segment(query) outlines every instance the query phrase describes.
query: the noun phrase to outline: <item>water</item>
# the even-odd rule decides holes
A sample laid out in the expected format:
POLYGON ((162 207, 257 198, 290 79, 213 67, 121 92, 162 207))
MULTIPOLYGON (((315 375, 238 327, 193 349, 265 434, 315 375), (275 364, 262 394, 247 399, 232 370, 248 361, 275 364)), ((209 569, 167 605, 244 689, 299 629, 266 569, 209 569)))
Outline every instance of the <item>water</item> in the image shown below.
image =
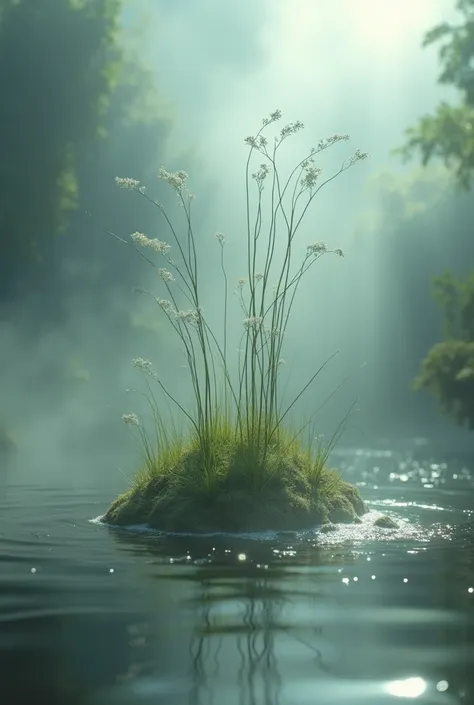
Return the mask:
POLYGON ((469 461, 419 461, 406 449, 396 452, 381 450, 347 449, 336 458, 348 479, 358 478, 373 511, 383 511, 401 519, 400 531, 374 530, 368 521, 330 534, 280 535, 270 534, 258 537, 164 537, 152 533, 118 531, 90 521, 105 510, 116 488, 49 487, 23 480, 20 472, 4 473, 0 491, 0 673, 4 702, 21 703, 34 699, 50 703, 232 705, 376 704, 409 701, 425 704, 474 703, 474 541, 471 534, 474 487, 469 461))

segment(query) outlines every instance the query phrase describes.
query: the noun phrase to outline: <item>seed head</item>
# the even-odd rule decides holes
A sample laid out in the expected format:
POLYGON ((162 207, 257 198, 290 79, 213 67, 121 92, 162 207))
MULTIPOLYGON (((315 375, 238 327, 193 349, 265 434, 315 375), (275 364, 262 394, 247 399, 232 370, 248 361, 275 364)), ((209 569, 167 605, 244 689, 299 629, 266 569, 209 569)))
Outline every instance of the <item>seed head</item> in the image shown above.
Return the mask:
POLYGON ((318 256, 326 252, 327 252, 327 245, 322 241, 320 241, 310 245, 307 247, 307 251, 308 255, 318 256))
POLYGON ((120 188, 132 190, 137 190, 141 184, 138 180, 128 177, 115 177, 115 181, 120 188))
POLYGON ((253 148, 257 148, 258 147, 258 143, 257 139, 253 136, 247 136, 244 141, 247 145, 253 148))
POLYGON ((140 358, 136 358, 132 361, 133 363, 133 367, 137 368, 144 372, 148 374, 153 374, 153 366, 151 361, 140 358))
POLYGON ((174 311, 174 316, 177 320, 181 321, 186 324, 189 324, 195 326, 202 317, 202 310, 190 309, 188 310, 174 311))
POLYGON ((307 164, 305 167, 305 173, 300 182, 303 189, 308 189, 310 190, 316 186, 318 177, 321 175, 322 171, 320 168, 307 164))
POLYGON ((368 153, 364 153, 359 149, 357 149, 354 154, 354 155, 351 156, 349 161, 350 165, 352 165, 357 162, 360 161, 364 160, 368 158, 368 153))
POLYGON ((172 314, 174 313, 173 306, 172 302, 166 299, 158 298, 157 303, 163 311, 168 314, 172 314))
POLYGON ((172 273, 168 270, 164 268, 159 268, 158 273, 162 280, 166 282, 170 282, 174 281, 174 278, 172 273))
POLYGON ((180 193, 184 187, 188 177, 187 173, 181 170, 176 172, 170 172, 166 171, 163 167, 161 167, 158 174, 158 178, 167 181, 174 189, 178 193, 180 193))
POLYGON ((277 109, 271 113, 269 118, 263 118, 262 123, 265 126, 271 123, 271 122, 278 121, 281 117, 282 115, 281 110, 277 109))
POLYGON ((133 413, 129 414, 123 414, 122 416, 122 420, 125 424, 129 425, 140 426, 140 423, 137 415, 133 413))
POLYGON ((161 254, 167 254, 171 248, 169 244, 163 241, 156 239, 150 239, 144 234, 140 232, 136 232, 131 235, 131 239, 137 244, 143 247, 149 247, 157 252, 161 254))
POLYGON ((282 140, 290 135, 295 133, 304 128, 302 121, 298 121, 294 123, 289 123, 282 128, 280 132, 280 139, 282 140))
POLYGON ((259 316, 254 316, 244 319, 243 323, 244 327, 246 330, 255 329, 255 330, 259 329, 262 324, 263 320, 263 317, 259 316))

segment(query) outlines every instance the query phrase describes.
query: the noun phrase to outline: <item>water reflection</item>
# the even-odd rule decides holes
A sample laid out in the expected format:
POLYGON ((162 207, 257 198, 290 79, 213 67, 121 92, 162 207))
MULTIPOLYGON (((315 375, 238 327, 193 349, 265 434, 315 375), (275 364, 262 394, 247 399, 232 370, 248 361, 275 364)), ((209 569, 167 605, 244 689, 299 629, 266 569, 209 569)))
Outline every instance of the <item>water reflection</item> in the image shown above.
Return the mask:
POLYGON ((152 705, 283 705, 418 702, 424 704, 474 703, 474 544, 472 526, 473 491, 463 484, 460 489, 426 488, 419 473, 411 473, 408 482, 389 478, 394 471, 393 458, 372 458, 371 464, 388 465, 376 474, 380 489, 368 485, 373 468, 365 457, 367 477, 364 492, 373 504, 408 521, 410 527, 398 533, 371 532, 363 526, 330 534, 274 535, 259 541, 251 539, 170 537, 115 531, 88 522, 108 503, 110 492, 98 497, 96 491, 9 485, 0 505, 0 673, 5 702, 43 701, 83 705, 152 705))
MULTIPOLYGON (((276 546, 239 542, 231 548, 229 540, 201 541, 190 548, 190 540, 172 541, 173 565, 179 562, 180 552, 186 568, 179 578, 191 588, 181 607, 194 615, 188 653, 191 680, 188 703, 195 705, 225 701, 241 705, 301 703, 391 702, 394 697, 418 698, 423 703, 459 702, 459 687, 466 688, 466 678, 474 653, 472 604, 463 603, 462 590, 452 591, 453 579, 459 587, 462 577, 448 553, 406 551, 400 555, 386 547, 380 552, 374 545, 365 552, 322 548, 314 545, 276 546), (412 674, 415 662, 420 675, 412 674), (437 687, 443 680, 449 687, 437 687)), ((161 586, 168 580, 162 566, 155 576, 161 586)), ((149 541, 150 554, 163 557, 161 545, 154 550, 149 541)), ((170 571, 168 581, 176 580, 170 571)))

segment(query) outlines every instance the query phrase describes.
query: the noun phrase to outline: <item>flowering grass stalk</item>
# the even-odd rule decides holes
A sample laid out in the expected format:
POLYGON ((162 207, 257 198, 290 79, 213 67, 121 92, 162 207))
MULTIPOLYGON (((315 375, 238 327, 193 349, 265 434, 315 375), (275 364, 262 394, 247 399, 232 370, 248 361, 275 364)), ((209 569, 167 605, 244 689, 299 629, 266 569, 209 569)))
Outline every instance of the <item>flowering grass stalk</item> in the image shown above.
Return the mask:
MULTIPOLYGON (((283 433, 282 423, 328 361, 312 375, 290 404, 284 407, 279 386, 279 377, 284 339, 298 290, 304 275, 324 255, 331 253, 343 257, 342 249, 329 249, 325 242, 308 243, 303 259, 295 263, 295 244, 302 222, 318 192, 340 174, 368 156, 358 150, 332 175, 325 179, 315 161, 319 154, 337 143, 349 140, 348 135, 335 135, 318 143, 299 161, 285 180, 281 178, 278 165, 279 152, 286 140, 303 128, 302 122, 288 123, 270 143, 266 135, 269 127, 281 119, 281 112, 277 110, 264 119, 258 133, 245 139, 249 151, 245 173, 247 278, 239 280, 236 291, 244 319, 236 373, 228 354, 229 317, 228 296, 228 278, 225 262, 226 236, 217 232, 224 287, 224 310, 222 335, 215 334, 208 323, 202 305, 200 291, 201 274, 192 217, 192 196, 187 189, 187 174, 182 171, 171 173, 162 168, 158 176, 172 187, 183 210, 185 225, 184 232, 178 232, 162 205, 148 195, 145 188, 138 181, 128 178, 115 178, 119 187, 134 191, 158 208, 169 231, 170 242, 148 238, 145 234, 136 232, 131 237, 134 247, 151 249, 159 255, 159 264, 144 256, 156 268, 166 295, 162 298, 146 290, 139 290, 152 297, 180 340, 186 359, 195 400, 195 409, 185 408, 170 391, 148 361, 139 360, 134 362, 184 414, 192 431, 191 442, 199 451, 199 483, 210 493, 216 485, 222 449, 219 444, 236 444, 252 476, 252 485, 261 487, 267 481, 268 459, 285 437, 287 444, 294 445, 299 434, 290 439, 283 433), (263 215, 267 202, 270 210, 268 232, 264 232, 263 215), (256 209, 252 211, 251 182, 256 187, 256 209), (251 165, 256 155, 261 163, 253 172, 251 165), (267 183, 269 195, 265 200, 267 183)), ((307 460, 312 468, 322 467, 327 459, 328 447, 317 448, 316 460, 307 460)), ((156 402, 152 402, 154 421, 161 437, 165 432, 156 402)), ((156 467, 147 439, 143 435, 148 467, 156 467)), ((135 417, 126 414, 124 420, 137 426, 135 417)))

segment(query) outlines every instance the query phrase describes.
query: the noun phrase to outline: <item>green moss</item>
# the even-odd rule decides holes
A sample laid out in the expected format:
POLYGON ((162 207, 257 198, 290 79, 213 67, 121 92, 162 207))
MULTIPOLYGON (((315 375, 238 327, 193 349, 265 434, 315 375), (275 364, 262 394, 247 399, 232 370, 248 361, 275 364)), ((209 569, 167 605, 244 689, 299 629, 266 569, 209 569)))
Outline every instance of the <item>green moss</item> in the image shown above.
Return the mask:
POLYGON ((321 465, 320 461, 280 436, 264 453, 259 453, 252 447, 231 436, 228 430, 220 430, 211 454, 213 461, 209 467, 209 448, 204 454, 197 443, 192 441, 187 445, 181 444, 178 451, 169 448, 157 462, 149 464, 147 469, 138 476, 133 487, 115 500, 104 517, 104 522, 124 526, 139 523, 145 523, 160 530, 180 532, 248 531, 304 529, 326 522, 351 523, 367 511, 357 488, 346 482, 335 472, 321 465))

